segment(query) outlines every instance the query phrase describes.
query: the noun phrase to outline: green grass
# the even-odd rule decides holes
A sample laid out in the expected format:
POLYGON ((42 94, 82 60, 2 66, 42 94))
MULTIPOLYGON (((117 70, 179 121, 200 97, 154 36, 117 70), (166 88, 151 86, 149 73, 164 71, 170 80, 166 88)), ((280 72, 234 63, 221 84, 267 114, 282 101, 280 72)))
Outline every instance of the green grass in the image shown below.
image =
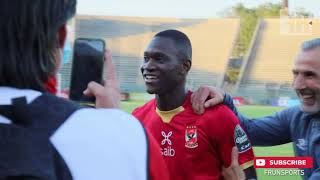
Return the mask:
MULTIPOLYGON (((293 150, 292 147, 292 143, 288 143, 283 145, 270 147, 254 147, 254 151, 256 156, 294 156, 293 150)), ((277 107, 265 106, 242 106, 238 108, 240 112, 247 116, 248 117, 260 117, 273 114, 277 111, 279 111, 284 108, 277 107)), ((131 101, 123 102, 121 104, 122 109, 130 113, 132 112, 132 110, 139 106, 143 105, 147 100, 148 99, 150 99, 150 96, 145 94, 133 94, 131 99, 133 99, 131 101)), ((297 176, 268 176, 264 174, 264 170, 267 170, 265 169, 257 169, 258 176, 259 180, 301 180, 301 177, 297 176)))

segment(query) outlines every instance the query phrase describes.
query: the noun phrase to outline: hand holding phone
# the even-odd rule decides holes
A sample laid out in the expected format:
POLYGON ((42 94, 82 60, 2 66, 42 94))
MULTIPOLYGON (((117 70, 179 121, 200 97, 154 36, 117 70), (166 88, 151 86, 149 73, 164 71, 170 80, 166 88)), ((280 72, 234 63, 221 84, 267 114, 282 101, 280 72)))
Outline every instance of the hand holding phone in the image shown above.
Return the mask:
POLYGON ((87 96, 93 96, 96 98, 95 107, 98 108, 120 108, 120 93, 118 81, 117 81, 115 68, 112 62, 112 57, 111 52, 110 50, 106 50, 105 54, 104 73, 105 78, 104 85, 99 84, 95 82, 91 82, 89 83, 87 89, 83 93, 87 96))
POLYGON ((80 38, 76 40, 74 46, 73 61, 71 78, 70 93, 69 98, 74 101, 84 104, 95 104, 95 96, 90 97, 83 94, 83 92, 91 81, 101 84, 103 80, 104 57, 105 51, 105 42, 100 39, 94 39, 80 38))

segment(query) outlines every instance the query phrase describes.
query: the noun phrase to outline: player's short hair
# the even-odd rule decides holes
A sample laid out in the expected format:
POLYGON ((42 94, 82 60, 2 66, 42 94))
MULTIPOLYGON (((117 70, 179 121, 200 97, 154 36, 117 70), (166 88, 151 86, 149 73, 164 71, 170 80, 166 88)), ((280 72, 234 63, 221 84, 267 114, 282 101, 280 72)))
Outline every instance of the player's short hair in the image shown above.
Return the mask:
POLYGON ((320 47, 320 38, 316 38, 316 39, 309 40, 304 42, 303 43, 301 47, 302 50, 304 51, 308 51, 314 49, 318 47, 320 47))
POLYGON ((166 31, 162 31, 156 34, 154 37, 164 37, 173 40, 179 52, 183 57, 183 59, 187 59, 191 61, 192 59, 192 46, 190 40, 187 36, 186 34, 177 30, 164 30, 166 31))
POLYGON ((44 91, 44 85, 50 76, 54 75, 56 68, 56 59, 54 56, 59 46, 57 35, 60 27, 67 22, 67 20, 74 16, 76 11, 76 0, 1 0, 0 3, 0 86, 8 86, 18 88, 25 88, 44 91))

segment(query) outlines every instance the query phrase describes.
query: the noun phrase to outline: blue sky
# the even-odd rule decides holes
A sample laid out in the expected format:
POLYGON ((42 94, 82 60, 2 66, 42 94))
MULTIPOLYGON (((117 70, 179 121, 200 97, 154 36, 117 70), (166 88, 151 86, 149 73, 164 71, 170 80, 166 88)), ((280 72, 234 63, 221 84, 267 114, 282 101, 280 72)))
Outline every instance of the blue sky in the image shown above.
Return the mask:
MULTIPOLYGON (((157 17, 174 17, 197 18, 202 18, 217 17, 228 8, 234 5, 240 1, 248 7, 253 7, 266 2, 271 2, 275 3, 282 0, 156 0, 88 0, 78 0, 78 14, 103 15, 126 16, 134 16, 157 17)), ((289 10, 294 10, 298 8, 303 8, 313 13, 316 17, 320 17, 320 0, 289 0, 289 10)))

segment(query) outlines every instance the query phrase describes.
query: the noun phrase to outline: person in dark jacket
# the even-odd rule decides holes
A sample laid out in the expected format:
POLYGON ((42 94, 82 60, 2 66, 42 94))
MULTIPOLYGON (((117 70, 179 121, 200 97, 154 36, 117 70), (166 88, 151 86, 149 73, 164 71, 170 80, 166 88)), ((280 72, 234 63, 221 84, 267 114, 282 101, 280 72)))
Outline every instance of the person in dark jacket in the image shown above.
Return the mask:
MULTIPOLYGON (((168 179, 168 174, 160 152, 154 150, 158 149, 155 140, 147 134, 142 125, 132 116, 122 111, 115 109, 104 109, 82 108, 78 105, 69 101, 59 98, 47 92, 47 82, 54 78, 58 70, 67 33, 66 26, 67 21, 74 16, 76 9, 76 0, 1 0, 0 5, 0 147, 0 180, 7 180, 85 180, 118 179, 125 180, 168 179), (158 167, 153 164, 158 163, 158 167)), ((111 102, 119 102, 118 98, 111 102)), ((118 96, 109 96, 111 99, 118 96)), ((107 57, 106 61, 112 60, 107 57)))
POLYGON ((313 168, 309 169, 304 169, 303 179, 316 180, 320 179, 320 94, 320 38, 307 41, 303 43, 300 51, 294 63, 293 71, 293 82, 292 86, 300 100, 300 105, 288 108, 282 111, 278 112, 274 115, 255 119, 246 118, 237 111, 233 103, 231 96, 214 87, 203 86, 196 91, 193 100, 193 106, 196 112, 201 114, 204 110, 205 107, 213 106, 221 102, 228 106, 239 118, 243 126, 247 131, 253 145, 262 146, 270 146, 284 144, 289 142, 293 142, 295 156, 309 156, 313 158, 313 168), (206 101, 209 96, 210 98, 206 101))

